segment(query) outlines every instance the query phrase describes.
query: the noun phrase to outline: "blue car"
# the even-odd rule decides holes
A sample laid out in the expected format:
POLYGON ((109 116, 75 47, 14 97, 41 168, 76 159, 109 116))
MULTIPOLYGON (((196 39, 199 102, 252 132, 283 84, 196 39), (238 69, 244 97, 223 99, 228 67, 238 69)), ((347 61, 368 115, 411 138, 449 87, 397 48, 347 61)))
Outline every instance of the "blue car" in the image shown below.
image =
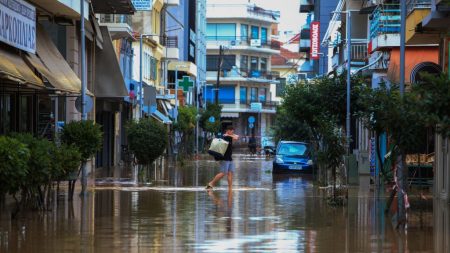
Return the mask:
POLYGON ((278 144, 275 157, 273 161, 273 173, 294 172, 305 172, 312 173, 314 165, 310 154, 309 144, 303 142, 291 141, 280 141, 278 144))

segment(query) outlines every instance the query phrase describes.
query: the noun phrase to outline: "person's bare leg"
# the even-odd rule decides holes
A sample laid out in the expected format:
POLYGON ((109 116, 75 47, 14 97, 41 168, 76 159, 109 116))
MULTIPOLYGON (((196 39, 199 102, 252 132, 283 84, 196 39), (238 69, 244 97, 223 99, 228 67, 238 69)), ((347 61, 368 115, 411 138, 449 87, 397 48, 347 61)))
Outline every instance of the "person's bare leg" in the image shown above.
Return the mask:
POLYGON ((225 175, 223 172, 221 172, 217 174, 212 181, 211 181, 207 184, 210 185, 212 187, 214 187, 217 182, 222 179, 225 175))
POLYGON ((228 172, 227 178, 228 182, 228 187, 230 191, 232 188, 232 184, 233 172, 228 172))

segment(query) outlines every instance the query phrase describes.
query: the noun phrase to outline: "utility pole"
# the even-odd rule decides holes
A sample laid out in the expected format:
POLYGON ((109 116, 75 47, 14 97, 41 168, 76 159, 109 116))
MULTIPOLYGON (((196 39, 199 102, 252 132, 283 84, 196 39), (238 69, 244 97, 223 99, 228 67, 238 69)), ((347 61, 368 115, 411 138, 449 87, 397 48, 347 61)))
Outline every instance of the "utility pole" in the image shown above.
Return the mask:
MULTIPOLYGON (((398 205, 397 222, 400 227, 405 228, 406 222, 406 205, 405 200, 407 180, 408 171, 407 167, 403 162, 403 150, 398 150, 401 152, 397 156, 396 162, 397 176, 398 187, 397 191, 398 201, 398 205)), ((400 95, 403 99, 404 92, 405 80, 405 54, 406 32, 406 1, 401 1, 400 10, 401 17, 400 42, 400 95)))
POLYGON ((223 50, 224 50, 222 45, 220 45, 219 50, 218 68, 217 75, 217 79, 215 93, 215 104, 217 104, 220 102, 218 101, 219 95, 219 91, 220 79, 220 75, 222 63, 223 50))
MULTIPOLYGON (((81 16, 80 25, 81 55, 81 112, 82 120, 85 121, 87 120, 86 105, 86 75, 85 44, 85 18, 84 14, 85 4, 84 0, 80 0, 80 12, 81 16)), ((87 172, 86 163, 82 163, 82 177, 81 179, 82 187, 80 195, 86 195, 87 191, 87 172)))

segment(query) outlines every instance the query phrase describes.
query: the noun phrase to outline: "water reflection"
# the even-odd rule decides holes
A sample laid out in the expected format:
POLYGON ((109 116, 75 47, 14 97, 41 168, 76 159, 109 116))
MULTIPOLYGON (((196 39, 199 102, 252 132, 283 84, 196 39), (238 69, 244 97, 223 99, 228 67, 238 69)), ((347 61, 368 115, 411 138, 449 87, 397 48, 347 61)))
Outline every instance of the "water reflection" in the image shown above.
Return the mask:
MULTIPOLYGON (((273 175, 267 172, 271 167, 270 161, 260 160, 248 160, 237 163, 233 190, 229 192, 225 181, 213 191, 207 191, 202 188, 208 180, 218 172, 217 164, 209 161, 194 161, 184 167, 171 165, 155 169, 151 174, 151 185, 126 187, 107 174, 102 178, 98 178, 99 185, 86 198, 75 198, 73 204, 60 200, 52 212, 38 214, 22 213, 18 220, 10 220, 9 215, 11 205, 2 208, 0 214, 0 252, 149 252, 450 252, 450 221, 448 204, 411 198, 412 211, 409 215, 410 221, 407 235, 398 234, 392 227, 390 219, 384 212, 385 198, 379 197, 364 184, 359 188, 351 188, 347 207, 330 207, 313 186, 311 176, 273 175)), ((122 173, 118 178, 127 178, 122 173)))

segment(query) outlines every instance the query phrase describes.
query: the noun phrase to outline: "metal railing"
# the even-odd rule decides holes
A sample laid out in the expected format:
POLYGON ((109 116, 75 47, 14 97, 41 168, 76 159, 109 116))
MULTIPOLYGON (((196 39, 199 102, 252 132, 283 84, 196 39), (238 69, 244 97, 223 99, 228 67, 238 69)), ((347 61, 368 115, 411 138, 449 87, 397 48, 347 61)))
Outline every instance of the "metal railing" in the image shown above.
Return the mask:
POLYGON ((168 48, 178 48, 178 37, 176 36, 165 36, 167 37, 163 37, 162 44, 164 46, 168 48))
POLYGON ((255 5, 248 5, 247 8, 248 13, 255 16, 266 18, 273 20, 275 20, 279 19, 280 15, 280 13, 279 11, 275 11, 267 10, 261 8, 255 5))
POLYGON ((377 7, 372 14, 372 18, 370 22, 370 37, 371 39, 381 34, 398 34, 400 31, 400 8, 399 4, 384 4, 377 7))
POLYGON ((418 9, 430 9, 431 7, 431 0, 407 0, 407 15, 409 15, 413 10, 418 9))
MULTIPOLYGON (((252 40, 254 40, 249 36, 207 36, 206 39, 208 41, 212 41, 229 42, 230 47, 231 46, 253 46, 252 44, 252 40)), ((267 39, 264 39, 258 38, 260 41, 260 46, 258 45, 253 47, 258 47, 269 48, 273 49, 278 50, 281 48, 281 43, 277 41, 271 41, 267 39)))
POLYGON ((100 14, 100 23, 114 23, 121 24, 119 23, 128 24, 131 28, 132 24, 132 17, 131 15, 115 14, 100 14))
MULTIPOLYGON (((219 102, 220 104, 229 105, 237 105, 242 108, 246 108, 249 109, 252 103, 261 103, 263 109, 273 109, 281 103, 274 101, 261 100, 255 99, 244 99, 246 100, 238 99, 233 99, 219 98, 219 102)), ((211 97, 213 98, 209 97, 205 100, 208 102, 214 102, 214 96, 211 97)))
POLYGON ((368 57, 368 52, 367 43, 353 43, 352 41, 351 50, 351 60, 360 61, 365 61, 368 57))

